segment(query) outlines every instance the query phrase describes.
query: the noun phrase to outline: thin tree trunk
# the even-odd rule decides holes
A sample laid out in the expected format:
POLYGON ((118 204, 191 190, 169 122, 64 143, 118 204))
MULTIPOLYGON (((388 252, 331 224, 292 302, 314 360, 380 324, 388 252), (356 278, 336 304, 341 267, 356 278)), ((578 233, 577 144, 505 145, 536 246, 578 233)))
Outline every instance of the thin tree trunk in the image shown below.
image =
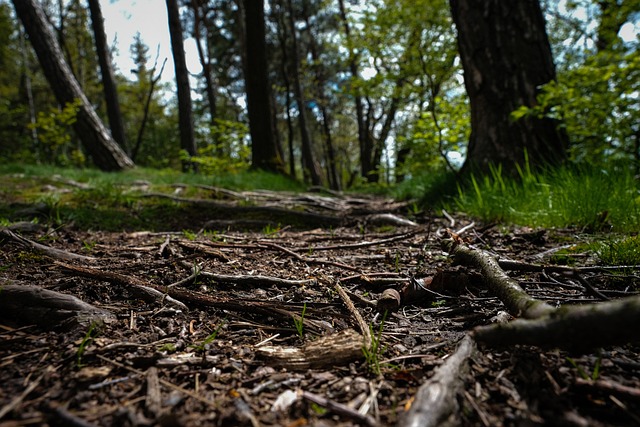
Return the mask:
POLYGON ((99 0, 88 0, 98 59, 101 71, 101 77, 110 127, 112 137, 116 140, 125 151, 130 154, 130 150, 127 144, 125 134, 123 121, 119 103, 116 83, 104 27, 104 21, 100 5, 99 0))
MULTIPOLYGON (((370 138, 367 138, 368 131, 365 123, 364 106, 363 99, 359 89, 355 88, 355 102, 357 122, 358 132, 358 139, 360 151, 361 172, 361 176, 366 178, 371 170, 370 161, 370 155, 366 155, 369 152, 370 138)), ((349 63, 350 71, 354 80, 358 78, 359 74, 356 54, 353 48, 353 42, 344 4, 344 0, 338 0, 339 8, 349 52, 349 63)))
MULTIPOLYGON (((189 4, 193 12, 194 25, 193 32, 193 36, 196 44, 199 60, 203 70, 202 72, 205 82, 205 91, 207 96, 208 106, 210 117, 210 127, 216 126, 217 111, 216 106, 216 86, 212 74, 212 65, 211 60, 208 54, 209 51, 208 46, 209 46, 207 34, 209 26, 205 23, 204 28, 206 29, 204 36, 202 34, 203 22, 205 18, 201 13, 201 3, 195 0, 191 0, 189 4), (204 47, 202 41, 203 36, 205 40, 204 47), (205 46, 208 48, 205 53, 205 46)), ((223 154, 223 148, 215 139, 212 143, 216 144, 216 154, 221 157, 223 154)))
POLYGON ((74 128, 84 147, 92 158, 96 166, 104 170, 111 171, 120 170, 134 166, 133 162, 113 139, 95 112, 64 59, 61 49, 49 26, 42 8, 37 0, 13 0, 14 7, 19 18, 22 22, 42 66, 44 73, 59 103, 63 105, 73 102, 77 99, 81 101, 74 128))
POLYGON ((316 161, 313 151, 313 146, 310 135, 306 107, 300 77, 300 62, 297 38, 293 13, 292 1, 288 0, 288 12, 289 26, 291 31, 292 51, 291 59, 294 67, 294 90, 296 101, 298 108, 302 150, 303 168, 310 178, 313 185, 322 185, 322 178, 320 169, 316 161))
POLYGON ((318 44, 311 30, 311 25, 305 4, 303 7, 304 18, 309 38, 309 47, 313 62, 316 79, 316 88, 318 100, 318 105, 320 110, 322 122, 322 126, 325 142, 327 162, 327 172, 330 188, 337 191, 341 191, 341 184, 337 170, 337 164, 331 131, 331 116, 327 108, 328 100, 324 91, 326 84, 326 79, 324 74, 320 67, 320 58, 318 52, 318 44))
MULTIPOLYGON (((180 14, 177 0, 166 0, 170 34, 175 70, 179 116, 179 125, 181 148, 187 152, 190 156, 196 156, 197 152, 194 133, 194 126, 192 110, 190 85, 189 80, 189 75, 186 63, 182 30, 182 26, 180 22, 180 14)), ((190 161, 183 161, 183 171, 197 170, 197 165, 190 161)))

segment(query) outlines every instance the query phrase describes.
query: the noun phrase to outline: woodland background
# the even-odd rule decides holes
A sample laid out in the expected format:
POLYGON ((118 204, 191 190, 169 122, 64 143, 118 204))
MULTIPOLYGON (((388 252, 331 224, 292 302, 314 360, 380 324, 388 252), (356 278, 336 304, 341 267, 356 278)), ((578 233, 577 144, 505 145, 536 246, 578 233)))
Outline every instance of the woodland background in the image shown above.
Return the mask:
POLYGON ((206 174, 224 174, 259 168, 289 175, 298 180, 339 190, 367 183, 384 185, 454 175, 475 169, 488 173, 491 165, 513 171, 515 167, 564 163, 636 171, 640 152, 638 24, 640 1, 527 1, 515 6, 491 2, 428 0, 343 1, 279 0, 264 2, 220 1, 167 1, 176 64, 184 63, 184 51, 176 48, 186 38, 195 38, 203 71, 195 76, 176 66, 177 86, 160 82, 165 62, 139 33, 130 47, 104 38, 104 30, 91 24, 102 20, 98 1, 71 1, 13 2, 41 7, 65 61, 91 106, 111 129, 111 135, 130 161, 109 166, 92 155, 74 127, 80 104, 56 98, 11 3, 0 1, 0 158, 4 161, 118 169, 132 166, 191 170, 206 174), (539 146, 518 138, 541 126, 560 136, 550 157, 539 146), (109 55, 101 67, 98 46, 132 55, 134 70, 113 70, 109 55), (511 129, 492 142, 494 148, 481 147, 490 131, 481 125, 488 122, 496 129, 511 129), (474 89, 469 78, 474 68, 487 84, 474 89), (252 115, 246 92, 254 90, 257 107, 252 115), (476 25, 478 13, 491 17, 481 29, 476 25), (107 99, 119 107, 109 113, 107 99), (465 45, 465 40, 478 40, 478 46, 465 45), (537 54, 550 46, 552 55, 537 54), (526 19, 542 14, 544 20, 526 19))

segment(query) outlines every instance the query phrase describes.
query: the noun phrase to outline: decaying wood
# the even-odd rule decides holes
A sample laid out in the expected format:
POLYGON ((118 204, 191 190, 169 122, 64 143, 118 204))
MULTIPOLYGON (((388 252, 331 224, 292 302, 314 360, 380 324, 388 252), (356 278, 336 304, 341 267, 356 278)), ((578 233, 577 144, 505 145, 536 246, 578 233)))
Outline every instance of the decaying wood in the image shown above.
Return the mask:
POLYGON ((45 289, 38 286, 22 284, 5 284, 0 289, 0 315, 7 319, 25 324, 36 324, 43 327, 49 327, 85 325, 94 322, 108 322, 115 321, 115 317, 111 312, 96 307, 81 300, 74 296, 45 289))
POLYGON ((266 360, 270 365, 296 371, 305 370, 311 368, 329 368, 339 366, 343 366, 352 361, 363 358, 364 337, 352 329, 346 329, 337 333, 326 335, 307 343, 302 348, 294 347, 263 346, 256 349, 256 355, 266 360))
POLYGON ((475 350, 475 344, 472 338, 467 335, 460 343, 455 353, 450 356, 442 365, 437 368, 435 373, 428 381, 421 385, 409 410, 406 415, 398 425, 404 427, 452 426, 459 425, 459 421, 456 417, 459 406, 457 400, 457 395, 463 384, 462 377, 467 366, 467 362, 475 350))
POLYGON ((458 243, 454 240, 449 240, 446 244, 448 252, 455 257, 455 259, 474 266, 480 269, 485 283, 490 292, 499 298, 503 303, 509 313, 516 317, 522 317, 530 319, 538 318, 554 311, 553 307, 546 303, 533 298, 525 292, 515 280, 509 277, 499 265, 496 259, 492 256, 478 249, 472 249, 464 245, 458 243))
POLYGON ((505 346, 517 344, 535 345, 540 347, 568 349, 582 351, 610 345, 625 344, 633 342, 640 342, 640 336, 636 326, 640 324, 640 296, 635 296, 613 301, 577 306, 565 306, 558 309, 553 313, 538 319, 528 320, 516 320, 507 323, 475 328, 472 333, 475 339, 480 343, 492 346, 505 346))
POLYGON ((77 260, 85 262, 92 262, 96 260, 95 258, 77 254, 43 245, 18 235, 8 229, 0 230, 0 235, 16 242, 23 246, 55 259, 72 260, 77 260))

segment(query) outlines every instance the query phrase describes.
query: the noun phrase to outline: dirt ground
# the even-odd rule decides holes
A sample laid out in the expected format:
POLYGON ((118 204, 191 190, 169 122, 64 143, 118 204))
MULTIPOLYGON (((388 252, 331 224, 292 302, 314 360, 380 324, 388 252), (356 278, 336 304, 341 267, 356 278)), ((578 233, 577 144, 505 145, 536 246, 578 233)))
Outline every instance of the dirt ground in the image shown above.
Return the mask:
MULTIPOLYGON (((108 426, 294 426, 407 425, 407 412, 422 401, 415 398, 421 385, 428 381, 456 350, 461 339, 475 327, 508 318, 500 301, 488 293, 477 271, 454 263, 442 246, 448 229, 458 231, 466 243, 503 258, 539 265, 562 263, 587 266, 597 262, 589 253, 571 252, 560 257, 558 252, 591 238, 575 230, 538 230, 471 223, 470 218, 415 213, 408 222, 408 206, 388 200, 309 195, 308 204, 263 195, 250 206, 271 205, 272 211, 253 210, 249 220, 237 209, 218 209, 215 217, 185 215, 161 230, 100 231, 67 224, 61 227, 16 225, 0 236, 0 281, 5 285, 33 286, 80 299, 91 308, 48 306, 39 300, 0 294, 6 305, 0 316, 0 426, 45 425, 108 426), (289 209, 296 214, 314 211, 310 205, 321 206, 307 226, 289 227, 283 218, 272 219, 278 209, 289 209), (434 293, 424 289, 432 277, 447 271, 460 278, 434 293), (372 346, 363 353, 363 337, 369 334, 372 346)), ((520 345, 497 349, 477 347, 455 375, 460 385, 454 390, 452 415, 438 424, 481 426, 517 425, 624 426, 640 425, 640 347, 627 345, 582 354, 520 345)), ((633 270, 615 274, 592 270, 581 277, 600 292, 590 294, 576 279, 552 272, 508 272, 529 294, 555 306, 599 301, 602 296, 614 299, 637 293, 640 280, 633 270)), ((183 205, 193 202, 175 199, 173 203, 183 205)))

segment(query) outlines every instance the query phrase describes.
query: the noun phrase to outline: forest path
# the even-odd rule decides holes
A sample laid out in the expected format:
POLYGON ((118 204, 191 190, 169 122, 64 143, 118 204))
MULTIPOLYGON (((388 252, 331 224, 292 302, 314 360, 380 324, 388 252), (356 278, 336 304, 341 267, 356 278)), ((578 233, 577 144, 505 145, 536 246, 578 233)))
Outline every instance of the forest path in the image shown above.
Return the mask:
MULTIPOLYGON (((594 259, 575 245, 586 238, 573 230, 539 230, 498 226, 481 227, 462 217, 420 215, 404 203, 372 196, 232 192, 222 189, 200 188, 214 197, 142 191, 135 200, 157 200, 172 213, 163 230, 105 231, 71 224, 55 228, 17 223, 2 231, 0 315, 0 424, 149 425, 327 425, 440 425, 448 419, 454 425, 636 425, 640 408, 639 346, 625 345, 580 354, 520 345, 501 349, 479 348, 465 336, 475 327, 510 318, 503 304, 489 293, 476 269, 454 264, 442 245, 448 237, 488 250, 499 258, 546 266, 569 261, 574 265, 593 265, 594 259), (51 295, 77 297, 85 305, 53 305, 51 295), (52 294, 14 295, 14 288, 51 290, 52 294)), ((545 270, 508 273, 531 295, 552 304, 597 302, 600 298, 568 276, 545 270)), ((614 275, 593 270, 580 275, 604 296, 615 299, 637 292, 639 279, 632 273, 614 275)), ((142 216, 139 204, 127 202, 128 214, 142 216)))

